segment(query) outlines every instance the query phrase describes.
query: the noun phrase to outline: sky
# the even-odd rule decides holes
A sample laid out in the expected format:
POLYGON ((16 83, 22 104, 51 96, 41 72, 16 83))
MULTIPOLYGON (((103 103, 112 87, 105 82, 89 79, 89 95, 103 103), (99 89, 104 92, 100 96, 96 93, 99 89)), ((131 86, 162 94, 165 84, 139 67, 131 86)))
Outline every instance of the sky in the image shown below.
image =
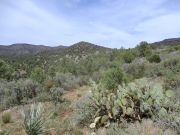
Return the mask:
POLYGON ((168 38, 173 38, 180 37, 180 0, 0 0, 0 45, 7 45, 15 43, 27 43, 53 46, 64 45, 71 45, 80 41, 85 41, 104 46, 112 48, 118 48, 122 47, 129 48, 135 47, 141 41, 153 42, 162 40, 168 38))

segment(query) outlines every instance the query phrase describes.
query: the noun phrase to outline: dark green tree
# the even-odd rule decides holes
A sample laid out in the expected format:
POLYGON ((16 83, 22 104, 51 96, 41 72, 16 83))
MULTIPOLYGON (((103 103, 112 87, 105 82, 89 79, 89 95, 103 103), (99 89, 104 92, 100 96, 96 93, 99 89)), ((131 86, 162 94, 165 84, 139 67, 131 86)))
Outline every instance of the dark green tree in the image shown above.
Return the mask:
POLYGON ((137 56, 137 54, 135 50, 130 49, 126 51, 125 50, 123 57, 124 61, 127 63, 131 63, 137 56))
POLYGON ((154 63, 152 62, 157 63, 161 62, 161 59, 159 55, 158 54, 154 54, 152 55, 148 58, 149 62, 154 63))
POLYGON ((48 72, 51 78, 52 76, 52 78, 56 75, 56 71, 54 67, 50 67, 48 71, 48 72))
POLYGON ((139 56, 142 57, 147 57, 151 55, 152 53, 152 51, 150 45, 145 41, 141 42, 137 47, 139 52, 139 56))
POLYGON ((108 71, 107 72, 104 77, 103 79, 103 83, 108 90, 112 90, 112 91, 117 89, 119 87, 117 86, 127 82, 128 81, 127 77, 123 71, 119 68, 114 68, 108 71))
POLYGON ((7 79, 7 80, 11 79, 11 75, 13 71, 11 67, 10 68, 10 64, 9 66, 5 61, 0 59, 0 78, 7 79))
POLYGON ((43 70, 41 68, 37 67, 31 72, 30 78, 35 81, 41 83, 45 80, 46 77, 43 70))

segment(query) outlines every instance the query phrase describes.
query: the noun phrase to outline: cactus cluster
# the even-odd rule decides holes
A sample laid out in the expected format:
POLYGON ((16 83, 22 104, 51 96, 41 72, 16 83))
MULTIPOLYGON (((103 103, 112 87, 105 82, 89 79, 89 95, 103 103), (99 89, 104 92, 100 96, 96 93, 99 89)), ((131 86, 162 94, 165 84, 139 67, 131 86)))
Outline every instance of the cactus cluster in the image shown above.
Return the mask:
POLYGON ((97 109, 94 122, 90 125, 90 128, 96 128, 94 127, 104 126, 108 125, 111 121, 116 122, 122 122, 124 119, 128 122, 139 120, 139 121, 143 118, 152 118, 156 116, 157 115, 166 115, 169 109, 168 105, 170 102, 171 97, 174 96, 174 92, 170 90, 166 91, 163 89, 162 84, 158 83, 156 83, 152 85, 150 85, 147 79, 143 78, 144 79, 139 79, 134 82, 127 84, 119 85, 118 89, 114 92, 112 93, 107 90, 104 89, 102 85, 98 85, 94 84, 93 96, 94 104, 94 105, 97 109))
POLYGON ((51 88, 50 91, 51 99, 56 107, 57 103, 63 102, 63 100, 64 100, 62 96, 63 96, 64 90, 63 88, 55 87, 51 88))

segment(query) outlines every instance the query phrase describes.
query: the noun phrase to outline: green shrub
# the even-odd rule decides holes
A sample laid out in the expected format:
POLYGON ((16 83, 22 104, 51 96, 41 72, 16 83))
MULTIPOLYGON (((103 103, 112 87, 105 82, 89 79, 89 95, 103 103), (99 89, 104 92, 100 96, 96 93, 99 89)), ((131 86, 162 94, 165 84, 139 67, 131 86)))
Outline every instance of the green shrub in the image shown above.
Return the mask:
POLYGON ((39 103, 38 105, 36 104, 32 104, 30 110, 24 110, 22 113, 23 123, 23 127, 27 135, 41 135, 47 133, 48 130, 44 127, 45 123, 45 121, 43 117, 43 113, 44 109, 43 110, 42 104, 39 103))
POLYGON ((51 99, 55 105, 58 103, 64 102, 63 101, 63 100, 62 96, 64 92, 64 89, 60 88, 54 88, 56 87, 50 89, 50 91, 51 99))
POLYGON ((19 106, 22 102, 23 98, 23 94, 21 89, 17 87, 15 87, 14 90, 16 98, 17 104, 19 104, 19 106))
POLYGON ((148 57, 152 54, 152 50, 150 46, 147 42, 144 41, 140 43, 137 47, 137 48, 139 52, 139 56, 142 57, 148 57))
POLYGON ((63 88, 65 90, 71 90, 79 86, 81 81, 79 77, 77 77, 70 73, 64 73, 66 74, 62 73, 57 73, 55 77, 54 78, 54 79, 58 86, 63 88))
POLYGON ((95 118, 94 123, 91 124, 90 127, 93 128, 105 125, 112 121, 122 122, 121 121, 122 118, 128 122, 133 122, 137 120, 141 120, 143 118, 154 118, 158 116, 162 116, 164 117, 168 115, 169 115, 168 110, 173 107, 170 105, 171 101, 171 97, 174 93, 171 91, 167 91, 163 90, 163 88, 161 84, 157 83, 153 84, 153 86, 150 85, 147 79, 140 79, 128 84, 127 86, 123 85, 118 87, 117 91, 111 92, 104 90, 104 89, 100 84, 99 86, 95 85, 94 86, 94 90, 92 90, 95 107, 97 108, 97 112, 95 114, 95 118))
POLYGON ((163 76, 165 74, 166 70, 165 69, 161 64, 157 63, 150 63, 145 65, 145 69, 144 76, 149 77, 156 77, 163 76))
POLYGON ((176 50, 180 50, 180 45, 178 45, 173 48, 176 50))
POLYGON ((177 46, 173 46, 169 48, 168 52, 179 51, 180 49, 180 45, 175 45, 177 46))
POLYGON ((135 59, 137 55, 136 55, 135 51, 129 50, 125 52, 123 56, 123 58, 125 62, 126 63, 130 63, 135 59))
POLYGON ((54 67, 50 67, 48 70, 48 73, 52 79, 56 74, 56 71, 54 67))
POLYGON ((85 96, 78 101, 75 105, 75 107, 74 107, 76 111, 74 116, 74 120, 73 120, 77 126, 82 127, 87 126, 91 123, 94 116, 95 111, 96 111, 92 104, 93 102, 90 96, 91 95, 87 95, 85 96))
MULTIPOLYGON (((78 86, 81 86, 88 85, 89 81, 89 76, 78 76, 76 77, 78 81, 79 79, 78 86)), ((92 77, 93 79, 93 74, 92 77)))
POLYGON ((31 73, 30 78, 34 81, 41 83, 43 83, 46 77, 43 70, 41 68, 38 67, 34 68, 34 69, 31 73))
POLYGON ((146 64, 148 64, 148 61, 146 59, 142 58, 138 59, 135 59, 132 63, 128 64, 124 64, 123 66, 123 70, 128 74, 132 76, 134 79, 138 79, 144 77, 145 69, 146 64))
POLYGON ((114 69, 110 69, 109 72, 108 70, 104 77, 102 83, 103 81, 103 83, 105 87, 106 88, 110 90, 114 90, 117 89, 118 85, 124 83, 126 83, 128 81, 127 77, 123 71, 119 68, 112 68, 114 69))
POLYGON ((97 82, 98 84, 103 76, 103 73, 101 72, 94 72, 91 77, 93 81, 97 82))
POLYGON ((11 75, 13 71, 11 67, 10 68, 10 64, 9 66, 5 61, 0 59, 0 78, 6 79, 9 80, 13 77, 11 75))
POLYGON ((156 63, 160 63, 161 61, 161 59, 159 55, 158 54, 154 54, 152 55, 148 58, 149 62, 154 63, 152 62, 156 63))
POLYGON ((27 100, 35 97, 39 94, 43 92, 43 88, 40 84, 29 79, 20 79, 16 81, 9 81, 1 80, 0 83, 0 98, 1 108, 3 109, 7 109, 12 106, 28 102, 27 100))
POLYGON ((10 108, 8 107, 11 107, 18 104, 17 103, 17 102, 15 97, 7 97, 3 99, 0 103, 0 110, 2 111, 8 109, 10 108))
POLYGON ((42 92, 42 86, 40 84, 29 79, 22 79, 18 80, 15 84, 15 87, 13 88, 14 94, 16 98, 17 103, 20 104, 22 103, 22 99, 25 103, 25 100, 23 99, 29 100, 27 99, 31 99, 37 96, 38 94, 38 93, 42 92))
POLYGON ((54 85, 54 81, 50 80, 45 80, 44 82, 44 86, 47 91, 51 89, 54 85))
POLYGON ((38 94, 33 100, 33 101, 38 102, 45 102, 52 101, 52 99, 51 95, 47 92, 42 92, 38 94))
POLYGON ((40 93, 41 93, 43 89, 41 85, 42 84, 40 84, 37 82, 35 82, 29 79, 24 79, 26 80, 22 79, 24 80, 19 80, 17 83, 19 88, 23 93, 23 97, 26 97, 27 99, 30 98, 31 99, 37 96, 39 92, 40 93))
POLYGON ((2 121, 5 125, 6 124, 11 122, 11 114, 8 112, 4 112, 2 115, 2 121))
POLYGON ((9 135, 6 131, 2 130, 0 130, 0 135, 9 135))
POLYGON ((18 103, 15 91, 15 89, 17 86, 16 82, 14 81, 9 82, 4 80, 1 80, 0 83, 0 100, 1 108, 2 110, 7 109, 12 106, 17 105, 18 103))
POLYGON ((170 70, 175 73, 180 72, 180 57, 178 56, 176 57, 170 58, 162 62, 162 63, 164 67, 165 68, 169 70, 170 70))
POLYGON ((172 74, 167 76, 166 75, 165 82, 165 88, 168 89, 176 90, 180 89, 180 75, 176 75, 172 74))

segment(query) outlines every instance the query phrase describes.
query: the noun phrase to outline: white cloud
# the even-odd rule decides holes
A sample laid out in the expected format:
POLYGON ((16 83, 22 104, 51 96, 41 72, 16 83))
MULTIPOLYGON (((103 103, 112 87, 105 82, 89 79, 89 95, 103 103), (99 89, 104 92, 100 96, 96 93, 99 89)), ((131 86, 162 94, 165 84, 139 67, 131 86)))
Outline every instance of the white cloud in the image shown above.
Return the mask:
POLYGON ((40 0, 39 1, 33 0, 2 0, 0 3, 1 12, 0 13, 0 27, 1 31, 0 36, 0 44, 8 44, 18 42, 25 42, 37 44, 56 45, 62 44, 67 45, 83 40, 108 46, 109 47, 116 47, 120 48, 123 44, 124 47, 134 47, 139 42, 143 40, 151 41, 156 41, 164 38, 173 37, 178 37, 180 33, 180 10, 177 9, 176 0, 174 0, 174 5, 176 5, 176 10, 173 10, 173 3, 170 10, 166 4, 168 0, 158 0, 154 1, 150 0, 138 0, 134 1, 130 0, 91 0, 54 0, 50 1, 40 0))
MULTIPOLYGON (((17 4, 16 2, 12 3, 13 4, 13 8, 7 8, 6 13, 1 16, 3 18, 4 16, 4 19, 0 21, 1 28, 3 25, 3 30, 6 32, 1 33, 4 37, 8 37, 9 33, 10 34, 12 39, 18 38, 18 41, 22 42, 21 41, 21 37, 23 41, 28 41, 28 39, 30 39, 29 41, 34 43, 37 42, 37 43, 50 41, 53 40, 56 42, 55 40, 58 40, 58 33, 62 33, 61 32, 65 35, 67 30, 69 31, 72 27, 70 23, 62 16, 56 16, 46 11, 41 8, 37 7, 34 3, 30 1, 18 0, 17 4)), ((17 42, 16 39, 15 41, 11 41, 13 42, 17 42)))
POLYGON ((173 37, 178 37, 180 33, 180 14, 168 14, 166 15, 161 16, 139 23, 141 24, 138 24, 135 30, 139 33, 140 33, 140 37, 144 37, 142 38, 148 41, 153 42, 160 39, 173 37))

